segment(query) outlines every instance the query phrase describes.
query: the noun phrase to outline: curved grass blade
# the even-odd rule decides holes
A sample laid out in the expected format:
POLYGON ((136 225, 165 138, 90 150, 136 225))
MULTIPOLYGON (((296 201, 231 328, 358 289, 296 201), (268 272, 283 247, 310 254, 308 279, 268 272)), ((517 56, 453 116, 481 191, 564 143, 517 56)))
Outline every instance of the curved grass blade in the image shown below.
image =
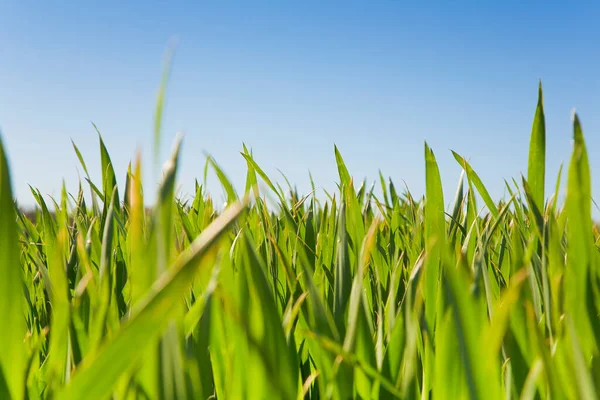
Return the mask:
MULTIPOLYGON (((101 157, 102 175, 102 186, 104 197, 107 199, 111 198, 111 195, 117 186, 116 176, 110 156, 100 133, 96 125, 92 123, 98 135, 99 139, 101 157)), ((118 188, 112 198, 112 199, 116 212, 119 208, 119 199, 118 188)), ((108 205, 105 203, 105 210, 108 210, 108 205)))
POLYGON ((260 167, 256 162, 251 155, 247 154, 242 154, 248 164, 248 168, 252 168, 263 180, 272 191, 276 194, 283 206, 285 203, 285 199, 281 191, 277 189, 265 172, 260 167))
POLYGON ((348 170, 338 149, 334 144, 334 149, 336 161, 341 182, 342 185, 350 185, 351 179, 351 177, 348 170))
POLYGON ((316 342, 321 348, 327 352, 337 356, 337 358, 341 358, 343 362, 347 363, 361 370, 365 375, 378 382, 391 394, 398 398, 404 398, 401 393, 392 382, 391 382, 375 368, 364 361, 354 353, 346 351, 343 346, 327 337, 311 331, 301 329, 300 333, 306 337, 316 342))
POLYGON ((220 182, 222 186, 225 190, 227 195, 227 202, 231 204, 236 201, 238 197, 233 186, 230 181, 227 177, 222 169, 211 156, 207 158, 214 169, 220 182))
POLYGON ((218 245, 219 240, 244 210, 246 202, 238 202, 229 208, 205 230, 160 278, 155 283, 150 291, 132 312, 132 317, 124 324, 116 337, 102 348, 98 355, 90 359, 84 359, 79 370, 75 373, 70 384, 59 393, 59 398, 72 398, 103 399, 108 396, 118 378, 141 356, 148 346, 164 331, 170 320, 164 316, 169 315, 179 307, 182 294, 203 262, 219 250, 218 245))
POLYGON ((465 170, 468 178, 473 184, 481 196, 491 213, 497 218, 498 212, 497 207, 493 201, 487 190, 479 177, 466 160, 458 154, 452 150, 454 157, 457 161, 465 170))

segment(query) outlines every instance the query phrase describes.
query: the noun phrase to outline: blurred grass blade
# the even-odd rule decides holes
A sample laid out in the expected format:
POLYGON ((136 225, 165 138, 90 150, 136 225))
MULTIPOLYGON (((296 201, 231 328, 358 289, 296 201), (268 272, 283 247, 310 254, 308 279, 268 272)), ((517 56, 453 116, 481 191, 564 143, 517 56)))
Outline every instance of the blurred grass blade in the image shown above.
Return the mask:
POLYGON ((138 152, 136 159, 134 170, 131 180, 130 190, 131 208, 127 241, 128 240, 130 259, 129 279, 131 291, 131 297, 132 305, 135 305, 143 296, 150 287, 156 275, 156 271, 152 268, 148 268, 145 262, 147 254, 145 232, 145 213, 144 200, 142 187, 141 156, 138 152))
MULTIPOLYGON (((166 163, 163 173, 163 179, 159 188, 158 201, 155 208, 156 228, 155 232, 156 246, 156 275, 159 276, 166 271, 171 260, 173 237, 174 232, 173 225, 173 217, 175 194, 175 187, 182 136, 177 136, 171 157, 166 163)), ((163 398, 186 398, 186 394, 179 337, 178 326, 173 320, 169 325, 161 338, 159 345, 159 357, 160 377, 158 383, 163 398)), ((174 309, 174 314, 179 315, 184 311, 174 309)))
POLYGON ((115 381, 142 355, 146 348, 166 327, 169 320, 163 317, 178 308, 180 296, 189 284, 196 271, 210 255, 218 251, 218 240, 222 237, 244 209, 245 203, 238 202, 229 208, 202 233, 176 261, 173 267, 167 270, 153 286, 151 291, 133 311, 131 319, 126 322, 117 336, 103 347, 97 356, 92 359, 85 359, 69 385, 60 394, 60 398, 105 399, 111 391, 115 381))
POLYGON ((236 201, 238 197, 236 192, 231 182, 226 175, 220 166, 216 162, 212 157, 207 157, 210 163, 214 169, 220 182, 222 186, 225 190, 227 197, 227 203, 231 204, 236 201))
POLYGON ((164 111, 165 96, 171 70, 172 60, 174 53, 174 48, 171 44, 167 50, 163 66, 163 73, 157 96, 154 120, 154 163, 157 168, 160 157, 160 151, 162 126, 162 122, 164 111))
POLYGON ((574 367, 580 399, 585 400, 589 400, 598 399, 592 378, 581 348, 578 340, 578 336, 571 318, 568 318, 567 323, 567 329, 572 348, 572 354, 574 367))
POLYGON ((24 307, 23 278, 18 243, 18 238, 15 209, 13 201, 9 168, 6 154, 1 136, 0 137, 0 275, 0 345, 0 398, 22 399, 24 394, 26 353, 23 342, 25 337, 26 328, 24 314, 24 307))
POLYGON ((58 235, 56 245, 48 249, 48 257, 49 255, 48 267, 49 277, 52 289, 50 295, 50 300, 53 304, 53 308, 51 324, 52 328, 52 333, 50 337, 48 365, 49 375, 56 379, 56 383, 67 382, 69 374, 68 365, 70 310, 69 305, 68 290, 69 292, 67 277, 65 273, 65 265, 66 259, 63 251, 65 242, 68 240, 67 226, 63 226, 58 235))
POLYGON ((242 155, 248 163, 248 167, 253 169, 263 180, 267 185, 278 197, 281 202, 285 204, 285 199, 281 192, 277 189, 270 179, 262 169, 256 162, 251 155, 247 154, 242 154, 242 155))

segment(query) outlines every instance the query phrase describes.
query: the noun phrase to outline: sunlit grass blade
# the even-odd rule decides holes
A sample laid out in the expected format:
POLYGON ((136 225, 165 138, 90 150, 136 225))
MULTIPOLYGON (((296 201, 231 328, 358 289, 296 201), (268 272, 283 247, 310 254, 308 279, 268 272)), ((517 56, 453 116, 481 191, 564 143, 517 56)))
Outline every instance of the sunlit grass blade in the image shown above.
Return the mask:
MULTIPOLYGON (((63 226, 58 235, 56 245, 48 250, 48 269, 51 286, 50 299, 53 305, 51 325, 52 329, 50 337, 48 365, 48 372, 49 376, 54 378, 56 383, 67 382, 70 374, 70 369, 68 365, 70 309, 68 294, 68 283, 65 268, 66 257, 63 251, 64 245, 68 239, 66 226, 63 226)), ((50 387, 53 392, 57 387, 50 387)))
MULTIPOLYGON (((587 151, 581 127, 578 117, 575 113, 573 122, 574 136, 574 146, 568 173, 566 208, 568 219, 567 230, 568 250, 567 265, 564 284, 566 313, 573 319, 575 330, 583 352, 585 359, 589 359, 598 349, 591 325, 590 314, 586 306, 588 272, 591 268, 593 244, 592 239, 591 192, 591 182, 590 169, 587 151)), ((597 316, 591 316, 597 322, 597 316)))
POLYGON ((150 287, 156 275, 155 269, 147 267, 145 261, 147 253, 145 231, 145 210, 142 186, 141 155, 138 153, 131 181, 129 198, 131 199, 128 235, 129 254, 130 256, 129 279, 131 290, 131 302, 135 305, 143 296, 150 287))
MULTIPOLYGON (((116 177, 113 164, 107 149, 99 131, 95 124, 93 125, 98 134, 99 139, 101 160, 102 172, 102 188, 105 199, 111 199, 111 196, 117 185, 116 177)), ((119 194, 117 189, 114 196, 112 197, 113 205, 116 212, 119 208, 119 194)), ((107 211, 108 207, 105 201, 105 208, 107 211)))
POLYGON ((253 169, 263 180, 267 185, 277 196, 281 203, 285 203, 285 198, 281 191, 277 189, 271 180, 268 176, 263 170, 256 162, 251 155, 243 153, 242 155, 247 162, 248 163, 248 167, 253 169))
POLYGON ((352 283, 352 278, 349 255, 348 236, 346 229, 346 221, 345 202, 342 200, 339 213, 339 220, 337 226, 337 243, 337 254, 335 267, 334 284, 334 296, 333 309, 334 317, 340 333, 344 334, 344 318, 351 289, 352 283))
POLYGON ((432 151, 425 142, 426 186, 425 219, 425 239, 426 255, 424 275, 425 283, 425 301, 426 319, 429 326, 433 332, 434 321, 437 303, 439 275, 441 256, 442 252, 445 251, 446 241, 446 233, 445 218, 443 194, 441 180, 436 159, 432 151))
POLYGON ((250 314, 241 316, 246 323, 245 330, 257 347, 262 356, 260 358, 267 374, 267 379, 273 389, 272 394, 282 398, 294 398, 298 390, 298 371, 295 347, 294 342, 288 343, 283 331, 275 300, 272 296, 265 272, 265 267, 260 265, 259 258, 254 250, 255 246, 248 237, 244 235, 245 244, 240 249, 245 255, 244 265, 245 281, 247 282, 250 307, 246 309, 250 314))
MULTIPOLYGON (((255 198, 259 197, 258 185, 257 181, 256 172, 250 162, 248 164, 245 193, 247 196, 252 189, 255 198)), ((243 148, 244 152, 242 154, 252 158, 252 153, 248 151, 248 149, 244 143, 243 148)))
POLYGON ((539 210, 543 210, 544 206, 545 186, 545 161, 546 143, 545 120, 543 101, 542 84, 539 82, 538 101, 533 123, 530 140, 528 168, 527 180, 530 184, 532 196, 539 210))
MULTIPOLYGON (((154 210, 155 226, 155 249, 156 275, 160 276, 168 267, 171 261, 173 252, 173 238, 174 234, 173 223, 173 217, 175 194, 175 187, 182 137, 178 136, 175 142, 172 155, 165 165, 163 173, 163 178, 158 193, 158 201, 154 210)), ((158 384, 162 397, 169 398, 186 398, 186 390, 182 362, 181 348, 179 342, 179 326, 175 321, 171 321, 159 342, 159 364, 160 376, 158 384)), ((179 315, 183 311, 177 310, 174 314, 179 315)))
MULTIPOLYGON (((344 340, 344 350, 356 354, 364 363, 375 366, 375 355, 373 339, 373 325, 370 314, 367 312, 368 306, 363 288, 363 280, 366 273, 366 268, 371 259, 371 255, 375 242, 375 236, 379 223, 379 219, 374 219, 370 228, 361 247, 359 263, 357 270, 352 283, 352 287, 349 298, 349 304, 347 330, 344 340)), ((360 397, 365 398, 372 396, 372 383, 362 370, 356 368, 354 378, 357 391, 360 397)))
POLYGON ((103 399, 110 393, 117 378, 131 366, 142 355, 146 348, 166 327, 169 320, 163 317, 178 309, 180 297, 199 267, 211 267, 204 262, 209 262, 219 249, 218 241, 245 208, 245 204, 240 202, 231 206, 197 238, 183 254, 178 257, 173 267, 169 269, 156 281, 151 290, 134 310, 130 319, 124 324, 119 333, 111 342, 107 343, 93 359, 85 359, 70 383, 59 394, 61 398, 103 399))
POLYGON ((342 185, 349 185, 351 180, 351 177, 341 155, 336 145, 334 148, 335 156, 338 168, 339 175, 341 182, 342 185))
POLYGON ((462 227, 460 224, 460 217, 463 209, 464 203, 464 175, 465 173, 463 168, 459 180, 459 184, 456 192, 454 201, 454 205, 451 216, 450 224, 448 230, 448 235, 455 235, 456 229, 461 229, 462 227))
POLYGON ((394 384, 387 379, 382 375, 373 367, 354 354, 345 350, 340 344, 326 337, 311 331, 303 331, 302 333, 308 338, 317 342, 321 348, 330 353, 337 356, 337 358, 342 358, 344 362, 359 369, 367 376, 374 380, 379 381, 384 388, 397 398, 403 398, 400 391, 396 388, 394 384))
POLYGON ((236 192, 232 184, 225 174, 221 167, 220 167, 212 157, 207 157, 210 163, 215 171, 220 182, 226 193, 227 197, 227 202, 231 204, 231 203, 235 202, 238 197, 236 192))
POLYGON ((24 343, 26 328, 24 315, 25 300, 23 290, 23 274, 19 251, 15 208, 13 200, 9 167, 7 157, 1 136, 0 139, 0 278, 0 334, 0 398, 22 399, 25 387, 25 379, 26 355, 24 343))
POLYGON ((454 157, 457 161, 465 170, 468 178, 473 184, 481 196, 489 210, 496 217, 498 213, 497 207, 477 174, 466 160, 455 152, 452 150, 454 157))
POLYGON ((92 204, 94 212, 98 212, 99 208, 97 202, 96 195, 99 191, 92 182, 88 170, 87 166, 81 153, 79 149, 75 144, 74 141, 71 141, 73 147, 86 175, 85 179, 88 183, 90 187, 91 192, 92 204))
POLYGON ((576 376, 578 394, 580 399, 590 400, 598 398, 594 384, 588 367, 588 363, 585 358, 584 354, 579 342, 577 333, 572 319, 568 317, 567 322, 567 332, 571 345, 574 371, 576 376))
POLYGON ((477 309, 481 306, 470 299, 465 279, 461 276, 462 272, 446 264, 444 270, 445 277, 443 283, 448 303, 452 311, 460 357, 465 372, 465 376, 470 398, 477 399, 487 399, 494 398, 499 399, 501 394, 498 377, 493 375, 493 369, 488 368, 491 366, 481 350, 486 344, 482 339, 480 330, 481 316, 477 309))

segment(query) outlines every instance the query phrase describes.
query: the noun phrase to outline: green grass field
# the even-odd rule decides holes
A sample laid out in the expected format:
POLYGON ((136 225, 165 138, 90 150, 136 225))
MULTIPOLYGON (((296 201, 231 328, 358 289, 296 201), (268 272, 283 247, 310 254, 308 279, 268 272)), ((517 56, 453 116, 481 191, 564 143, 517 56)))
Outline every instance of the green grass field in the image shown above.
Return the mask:
MULTIPOLYGON (((511 198, 495 203, 475 171, 459 154, 453 154, 464 171, 451 209, 445 210, 440 174, 433 151, 425 143, 426 196, 417 199, 382 178, 379 197, 364 184, 354 181, 337 149, 335 155, 339 172, 338 192, 321 202, 314 192, 304 196, 274 184, 244 146, 242 155, 248 163, 246 191, 238 194, 214 159, 208 159, 227 196, 228 208, 220 213, 203 185, 197 184, 194 200, 183 203, 174 196, 179 147, 171 156, 151 212, 146 212, 139 156, 130 166, 125 187, 118 187, 108 151, 100 138, 102 182, 93 183, 89 176, 72 196, 63 189, 62 197, 49 204, 39 191, 31 190, 40 208, 34 223, 18 210, 13 200, 5 149, 0 145, 0 399, 394 399, 595 399, 600 392, 600 235, 593 225, 590 168, 579 117, 574 116, 572 157, 567 169, 565 204, 558 204, 559 177, 554 187, 545 187, 545 125, 541 87, 532 127, 527 176, 506 184, 511 198), (278 199, 278 207, 266 207, 270 196, 278 199)), ((162 94, 157 107, 156 140, 159 144, 162 94)), ((74 148, 87 175, 84 157, 74 148)))

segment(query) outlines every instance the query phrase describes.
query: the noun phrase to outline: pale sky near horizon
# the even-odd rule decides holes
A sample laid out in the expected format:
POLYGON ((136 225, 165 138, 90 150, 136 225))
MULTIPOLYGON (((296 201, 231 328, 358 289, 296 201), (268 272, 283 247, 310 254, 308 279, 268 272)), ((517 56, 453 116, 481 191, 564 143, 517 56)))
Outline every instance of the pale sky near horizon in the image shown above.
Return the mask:
MULTIPOLYGON (((543 81, 547 131, 547 197, 553 188, 560 163, 564 162, 564 182, 571 150, 571 114, 574 107, 580 116, 591 162, 594 198, 600 196, 600 45, 600 3, 497 2, 483 6, 475 2, 438 2, 417 6, 398 1, 291 2, 271 3, 261 1, 190 4, 183 2, 65 2, 60 5, 28 1, 0 0, 0 129, 10 160, 14 192, 21 204, 33 205, 28 184, 38 188, 43 194, 59 196, 63 177, 70 192, 76 193, 78 177, 84 175, 71 144, 71 138, 81 149, 95 182, 101 182, 98 140, 90 121, 96 123, 106 141, 122 190, 127 167, 138 146, 143 150, 146 196, 152 202, 155 186, 151 170, 154 109, 165 49, 171 37, 177 37, 177 47, 167 94, 163 133, 162 160, 166 160, 177 131, 184 135, 179 181, 182 195, 191 194, 195 178, 202 179, 205 152, 213 155, 240 191, 244 188, 246 163, 240 154, 243 142, 253 149, 256 160, 274 179, 282 182, 278 168, 305 194, 310 190, 309 169, 317 185, 334 191, 338 179, 333 147, 337 143, 352 175, 359 180, 378 181, 378 169, 400 188, 404 180, 415 195, 423 194, 425 183, 423 142, 427 141, 438 159, 447 203, 451 203, 461 170, 450 149, 469 159, 496 201, 505 195, 504 181, 526 174, 529 137, 536 104, 538 79, 543 81)), ((219 198, 222 193, 214 178, 209 188, 219 198)))

